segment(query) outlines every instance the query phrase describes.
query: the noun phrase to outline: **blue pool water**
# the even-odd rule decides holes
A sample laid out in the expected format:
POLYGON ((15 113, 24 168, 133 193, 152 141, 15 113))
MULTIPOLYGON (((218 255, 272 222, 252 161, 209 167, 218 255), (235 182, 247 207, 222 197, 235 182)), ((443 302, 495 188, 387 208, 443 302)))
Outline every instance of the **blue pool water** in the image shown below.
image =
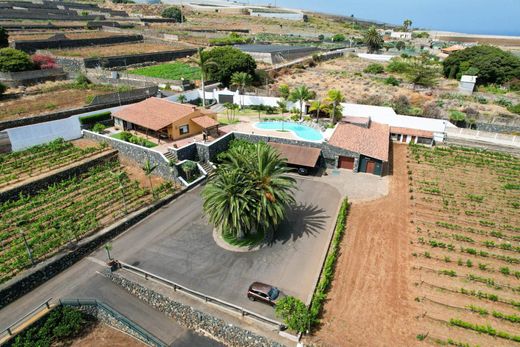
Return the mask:
POLYGON ((292 122, 264 121, 266 122, 262 122, 256 123, 256 127, 260 129, 269 130, 282 130, 291 131, 298 137, 304 140, 311 141, 322 141, 323 139, 321 132, 310 127, 292 122))

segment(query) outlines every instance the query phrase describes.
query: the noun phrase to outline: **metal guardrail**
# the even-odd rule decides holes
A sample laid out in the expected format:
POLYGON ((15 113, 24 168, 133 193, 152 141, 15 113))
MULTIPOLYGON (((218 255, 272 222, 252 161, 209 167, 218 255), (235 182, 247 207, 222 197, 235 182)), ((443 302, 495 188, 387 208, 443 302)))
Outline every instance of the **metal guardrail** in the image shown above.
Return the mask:
POLYGON ((7 328, 0 332, 0 340, 4 339, 2 338, 13 336, 16 329, 26 322, 31 318, 38 313, 42 311, 42 308, 49 311, 52 307, 51 302, 52 298, 49 298, 44 302, 40 304, 22 317, 13 323, 8 326, 7 328))
POLYGON ((182 291, 190 295, 203 300, 207 303, 214 303, 242 314, 242 317, 248 316, 265 323, 277 326, 279 331, 284 330, 285 326, 280 322, 256 313, 239 306, 214 297, 209 296, 200 292, 191 289, 179 284, 136 267, 122 262, 119 262, 122 268, 126 269, 143 277, 146 279, 150 278, 171 287, 175 291, 182 291))
POLYGON ((137 324, 108 305, 95 299, 60 299, 59 304, 63 306, 81 307, 82 306, 92 306, 103 310, 109 314, 113 317, 119 322, 123 324, 138 334, 142 337, 142 341, 150 345, 160 347, 165 347, 168 345, 163 342, 137 324))

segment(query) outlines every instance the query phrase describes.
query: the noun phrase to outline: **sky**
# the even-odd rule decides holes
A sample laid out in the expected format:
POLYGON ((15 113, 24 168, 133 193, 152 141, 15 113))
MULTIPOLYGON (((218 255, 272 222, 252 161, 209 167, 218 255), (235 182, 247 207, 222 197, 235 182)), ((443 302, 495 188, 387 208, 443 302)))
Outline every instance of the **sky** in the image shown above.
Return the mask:
MULTIPOLYGON (((285 7, 298 8, 349 16, 353 13, 357 18, 371 19, 394 24, 401 24, 405 18, 412 19, 414 27, 421 27, 436 30, 481 34, 504 35, 515 35, 520 36, 520 0, 320 0, 276 0, 276 5, 285 7)), ((250 3, 265 4, 274 4, 275 0, 254 0, 250 3)))

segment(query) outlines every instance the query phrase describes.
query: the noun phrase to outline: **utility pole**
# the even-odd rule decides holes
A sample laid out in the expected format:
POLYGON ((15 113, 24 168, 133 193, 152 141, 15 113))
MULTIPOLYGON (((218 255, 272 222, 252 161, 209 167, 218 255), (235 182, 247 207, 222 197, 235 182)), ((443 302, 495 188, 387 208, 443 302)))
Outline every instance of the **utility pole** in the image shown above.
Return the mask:
POLYGON ((35 264, 32 254, 32 252, 26 239, 25 234, 21 231, 19 232, 21 233, 24 243, 25 246, 30 260, 32 265, 34 266, 35 264))

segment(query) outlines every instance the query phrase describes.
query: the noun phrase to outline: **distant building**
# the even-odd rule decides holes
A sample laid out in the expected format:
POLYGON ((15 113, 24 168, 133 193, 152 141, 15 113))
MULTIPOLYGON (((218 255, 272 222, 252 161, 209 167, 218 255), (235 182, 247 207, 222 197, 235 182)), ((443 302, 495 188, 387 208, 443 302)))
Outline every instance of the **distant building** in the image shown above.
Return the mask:
POLYGON ((449 47, 443 48, 442 47, 441 52, 448 55, 457 51, 464 50, 465 48, 464 46, 460 45, 454 45, 449 47))
POLYGON ((176 140, 203 133, 211 136, 214 131, 218 131, 218 123, 216 114, 207 110, 192 105, 176 103, 163 99, 153 97, 143 101, 123 107, 117 111, 113 113, 114 122, 116 127, 123 130, 137 130, 161 139, 167 139, 176 140))
POLYGON ((470 95, 473 93, 476 84, 477 78, 477 76, 463 75, 462 76, 459 82, 459 91, 461 94, 470 95))
POLYGON ((236 45, 235 47, 246 53, 250 54, 257 62, 263 62, 269 64, 277 64, 294 60, 311 55, 320 51, 315 47, 296 46, 280 45, 236 45))
POLYGON ((412 38, 412 33, 410 32, 397 32, 393 31, 390 33, 390 37, 393 39, 402 40, 411 40, 412 38))
POLYGON ((252 16, 259 17, 272 18, 289 20, 302 21, 306 21, 307 19, 306 15, 301 12, 291 11, 279 9, 252 8, 250 8, 248 13, 252 16))

